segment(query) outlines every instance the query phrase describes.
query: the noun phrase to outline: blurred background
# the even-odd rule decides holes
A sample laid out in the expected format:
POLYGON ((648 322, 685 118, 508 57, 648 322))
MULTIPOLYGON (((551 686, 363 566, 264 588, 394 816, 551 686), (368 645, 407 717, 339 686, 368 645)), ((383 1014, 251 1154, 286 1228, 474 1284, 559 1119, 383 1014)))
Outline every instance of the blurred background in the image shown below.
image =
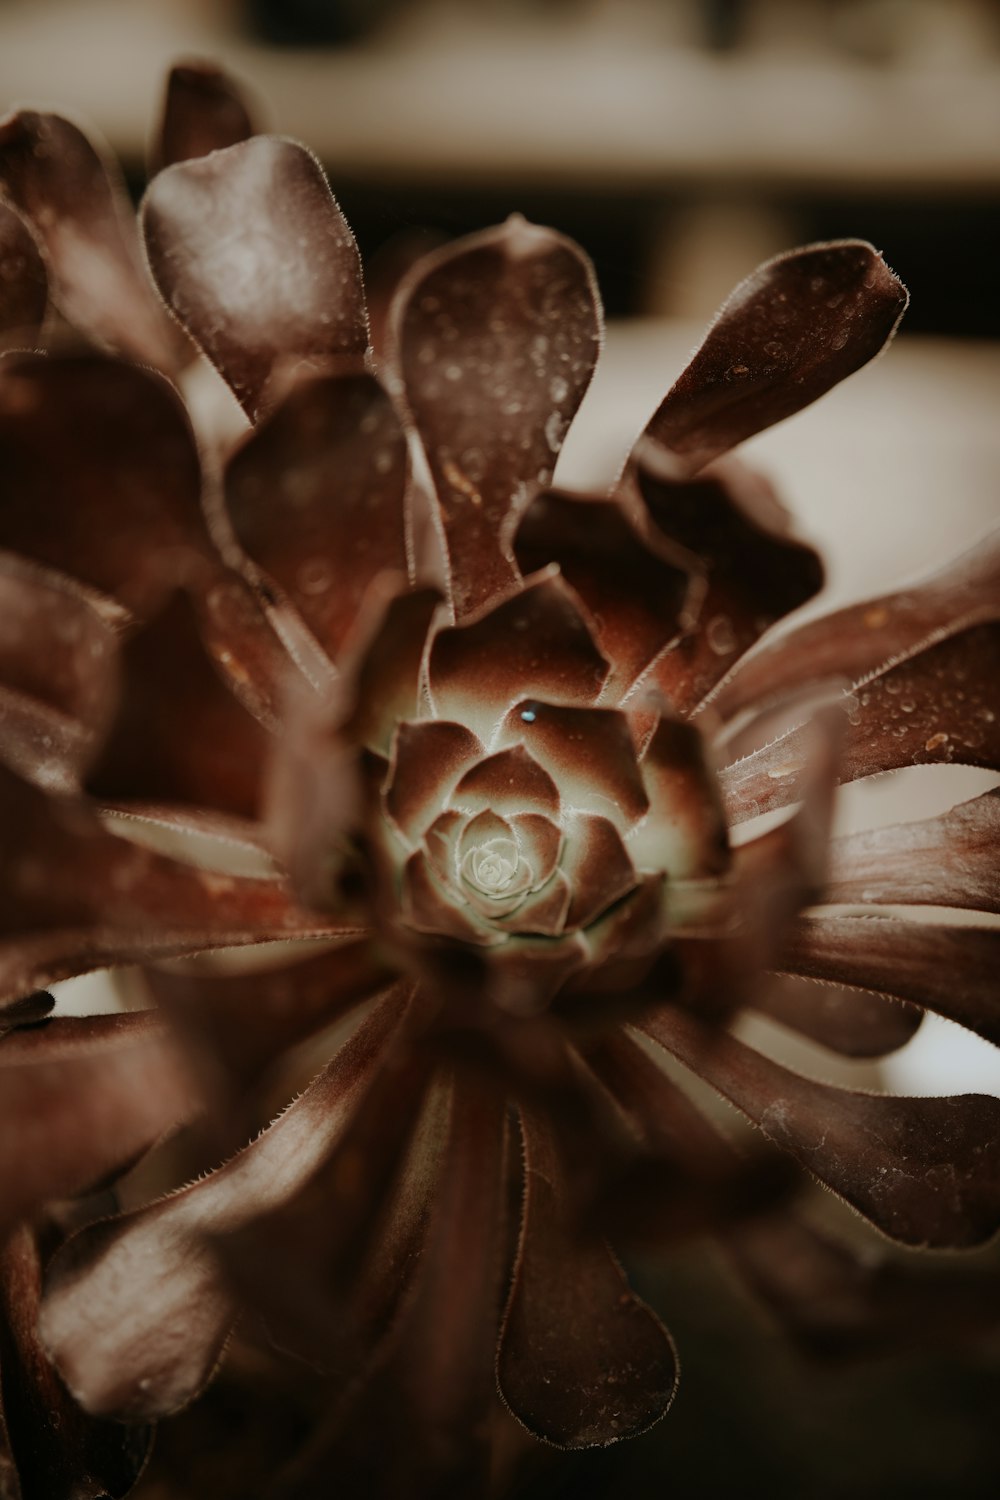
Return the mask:
MULTIPOLYGON (((606 480, 695 345, 717 302, 763 258, 804 240, 857 236, 873 241, 912 291, 904 332, 888 356, 806 412, 747 444, 747 456, 773 473, 803 529, 828 558, 830 584, 814 610, 886 588, 973 544, 1000 515, 1000 0, 0 0, 0 113, 14 103, 56 108, 98 128, 120 160, 136 198, 169 64, 205 56, 233 71, 257 97, 261 124, 306 142, 322 160, 376 285, 386 287, 416 251, 520 212, 574 236, 592 255, 610 319, 606 355, 559 465, 560 482, 592 485, 606 480)), ((1000 1466, 995 1416, 1000 1374, 980 1351, 829 1370, 802 1365, 717 1277, 700 1248, 642 1283, 672 1325, 686 1370, 676 1413, 644 1441, 602 1457, 525 1469, 518 1495, 710 1496, 734 1489, 796 1500, 875 1496, 994 1498, 1000 1466)), ((914 1041, 880 1071, 846 1080, 817 1048, 791 1056, 787 1035, 754 1040, 820 1078, 916 1093, 1000 1089, 1000 1052, 929 1016, 914 1041)), ((995 777, 920 768, 849 790, 842 803, 843 828, 929 815, 987 787, 995 777)), ((93 980, 82 981, 62 1006, 106 1009, 93 980)))
POLYGON ((919 290, 909 328, 975 337, 1000 335, 1000 301, 993 275, 1000 209, 1000 4, 995 0, 141 0, 0 0, 0 96, 61 102, 99 126, 137 180, 166 61, 185 52, 220 55, 257 88, 277 129, 308 142, 326 164, 366 255, 410 225, 452 234, 497 221, 514 207, 573 233, 593 255, 610 314, 707 314, 748 266, 792 242, 855 233, 887 248, 896 271, 919 290))

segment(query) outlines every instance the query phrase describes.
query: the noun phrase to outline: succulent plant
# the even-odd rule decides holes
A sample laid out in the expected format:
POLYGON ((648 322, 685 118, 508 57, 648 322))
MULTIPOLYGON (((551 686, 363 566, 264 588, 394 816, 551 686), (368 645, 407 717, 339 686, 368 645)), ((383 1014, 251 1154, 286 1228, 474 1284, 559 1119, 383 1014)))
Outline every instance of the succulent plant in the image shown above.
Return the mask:
MULTIPOLYGON (((262 1482, 270 1496, 320 1494, 330 1457, 386 1494, 485 1494, 493 1384, 528 1431, 561 1448, 606 1444, 645 1430, 669 1408, 678 1372, 669 1332, 630 1286, 611 1243, 715 1233, 753 1288, 805 1343, 878 1345, 905 1325, 922 1289, 906 1270, 880 1274, 809 1226, 789 1198, 802 1168, 903 1245, 967 1248, 1000 1225, 1000 1100, 889 1098, 803 1079, 730 1033, 736 1011, 760 1011, 847 1055, 878 1055, 906 1042, 928 1008, 997 1042, 996 929, 907 913, 910 907, 998 912, 996 791, 939 817, 829 842, 835 785, 915 763, 1000 764, 995 708, 1000 551, 993 540, 916 586, 768 635, 822 586, 822 568, 763 479, 728 455, 741 440, 800 409, 872 358, 894 333, 907 295, 874 248, 854 239, 804 247, 765 264, 737 288, 638 439, 610 495, 553 489, 555 461, 598 359, 603 321, 591 266, 576 245, 519 217, 420 259, 397 287, 383 359, 371 358, 357 248, 314 157, 294 142, 255 134, 238 89, 212 68, 175 69, 141 218, 144 249, 108 165, 75 124, 25 111, 0 125, 0 546, 0 798, 5 847, 0 962, 1 1491, 14 1496, 126 1493, 142 1459, 145 1426, 191 1402, 211 1378, 240 1316, 262 1316, 272 1339, 322 1372, 328 1413, 304 1451, 262 1482), (95 1193, 187 1121, 200 1176, 117 1217, 95 1193), (140 964, 147 1010, 50 1019, 44 987, 75 973, 140 964), (665 1052, 737 1105, 780 1153, 746 1153, 704 1118, 663 1062, 665 1052), (228 446, 204 417, 191 372, 212 364, 250 420, 228 446), (319 1071, 268 1125, 275 1092, 310 1061, 319 1071), (210 952, 273 943, 254 965, 214 962, 210 952)), ((934 1287, 942 1328, 967 1327, 998 1301, 992 1280, 957 1269, 934 1287)))

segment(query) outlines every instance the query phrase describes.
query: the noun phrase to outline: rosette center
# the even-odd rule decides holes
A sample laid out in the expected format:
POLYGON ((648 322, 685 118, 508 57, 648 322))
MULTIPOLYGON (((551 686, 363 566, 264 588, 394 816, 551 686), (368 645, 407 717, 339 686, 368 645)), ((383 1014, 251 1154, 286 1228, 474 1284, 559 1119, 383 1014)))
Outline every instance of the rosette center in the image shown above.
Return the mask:
POLYGON ((530 876, 521 859, 515 841, 504 838, 494 838, 474 846, 467 851, 462 863, 462 875, 464 880, 482 895, 498 898, 508 895, 530 881, 530 876))

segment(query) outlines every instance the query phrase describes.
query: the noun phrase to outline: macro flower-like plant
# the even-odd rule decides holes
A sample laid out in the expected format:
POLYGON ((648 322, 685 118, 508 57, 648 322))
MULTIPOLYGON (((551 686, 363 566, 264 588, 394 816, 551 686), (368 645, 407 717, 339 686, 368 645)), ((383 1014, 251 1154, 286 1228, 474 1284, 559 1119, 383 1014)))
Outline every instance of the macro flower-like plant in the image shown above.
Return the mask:
MULTIPOLYGON (((873 248, 856 240, 809 246, 766 263, 737 289, 641 434, 610 495, 554 490, 555 460, 593 372, 603 330, 592 268, 576 245, 518 217, 416 262, 397 289, 380 358, 371 355, 357 249, 314 157, 294 142, 255 134, 235 87, 208 68, 174 71, 139 236, 110 168, 75 124, 23 111, 0 125, 0 792, 3 836, 0 1007, 0 1493, 17 1497, 125 1494, 142 1466, 148 1424, 189 1404, 209 1382, 241 1317, 317 1370, 325 1412, 304 1450, 259 1483, 268 1496, 322 1494, 331 1464, 378 1495, 486 1494, 494 1389, 531 1434, 568 1449, 640 1434, 668 1410, 677 1380, 673 1341, 610 1247, 711 1232, 773 1313, 813 1348, 875 1347, 909 1330, 921 1288, 907 1267, 878 1270, 813 1229, 788 1199, 801 1167, 904 1246, 973 1247, 1000 1227, 1000 1100, 875 1096, 802 1078, 730 1033, 736 1011, 756 1010, 847 1056, 877 1056, 903 1044, 929 1008, 997 1042, 997 793, 927 820, 829 841, 836 784, 919 763, 1000 767, 996 701, 1000 549, 991 541, 915 586, 767 635, 820 589, 823 571, 763 479, 727 455, 743 439, 800 409, 877 354, 896 329, 907 295, 873 248), (111 965, 141 965, 145 1010, 49 1019, 46 984, 111 965), (108 1186, 186 1122, 188 1183, 117 1215, 108 1186), (777 1154, 742 1154, 702 1116, 677 1079, 697 1073, 752 1120, 777 1154), (201 407, 209 364, 229 383, 249 422, 227 443, 201 407), (273 943, 250 965, 211 952, 273 943), (985 914, 960 927, 928 907, 985 914)), ((959 1268, 934 1280, 936 1320, 951 1333, 996 1310, 994 1283, 959 1268)))

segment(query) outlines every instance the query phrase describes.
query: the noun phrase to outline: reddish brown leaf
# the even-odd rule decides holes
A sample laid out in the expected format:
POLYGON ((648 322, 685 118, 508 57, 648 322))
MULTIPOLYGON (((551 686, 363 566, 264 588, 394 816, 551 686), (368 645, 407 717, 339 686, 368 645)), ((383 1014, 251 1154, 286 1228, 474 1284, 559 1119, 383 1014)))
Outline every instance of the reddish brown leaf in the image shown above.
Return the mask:
POLYGON ((996 857, 1000 842, 1000 791, 996 789, 935 818, 856 833, 833 841, 826 896, 831 903, 877 902, 958 907, 1000 913, 1000 863, 996 857))
POLYGON ((504 225, 467 238, 425 257, 404 277, 393 304, 389 364, 427 455, 437 494, 450 561, 452 599, 459 619, 506 592, 519 579, 511 545, 517 521, 535 495, 548 484, 567 429, 592 376, 602 331, 601 313, 591 265, 575 245, 548 229, 530 225, 517 215, 504 225))
POLYGON ((11 354, 0 363, 0 458, 5 490, 0 536, 2 545, 66 573, 142 613, 159 597, 163 578, 181 569, 191 552, 203 550, 208 544, 200 506, 201 480, 197 448, 187 415, 175 392, 161 376, 122 361, 91 354, 47 358, 30 354, 11 354))
MULTIPOLYGON (((387 1366, 377 1383, 378 1442, 386 1447, 383 1457, 366 1440, 361 1465, 367 1484, 372 1482, 372 1458, 384 1476, 384 1493, 482 1493, 487 1482, 489 1458, 488 1417, 495 1386, 494 1365, 502 1291, 505 1200, 505 1113, 502 1096, 477 1078, 458 1078, 455 1083, 445 1140, 439 1146, 440 1159, 412 1293, 403 1309, 387 1366), (398 1421, 402 1431, 394 1443, 391 1436, 398 1421)), ((365 1439, 374 1436, 365 1423, 365 1439)))
MULTIPOLYGON (((839 776, 841 783, 908 765, 950 763, 1000 769, 1000 716, 996 708, 996 683, 1000 674, 1000 626, 989 624, 964 629, 860 684, 844 701, 847 718, 839 776)), ((804 731, 798 727, 725 769, 720 775, 730 820, 739 821, 794 801, 803 764, 804 731)))
POLYGON ((281 360, 309 361, 337 355, 363 353, 367 344, 367 326, 356 245, 315 158, 296 142, 257 135, 211 155, 169 166, 151 182, 141 214, 151 269, 162 294, 178 319, 225 377, 252 418, 272 371, 281 360))
POLYGON ((342 667, 349 680, 344 696, 350 708, 341 728, 343 737, 387 754, 397 723, 416 718, 421 704, 421 672, 429 629, 441 599, 434 590, 422 589, 412 593, 400 592, 388 601, 369 638, 359 645, 355 659, 342 667))
POLYGON ((843 917, 800 918, 782 954, 780 967, 815 978, 843 983, 909 1000, 953 1019, 1000 1046, 1000 929, 951 926, 878 917, 843 917))
POLYGON ((912 1005, 891 1000, 884 996, 784 975, 769 975, 756 990, 751 1001, 753 1008, 830 1049, 850 1057, 865 1058, 883 1056, 904 1046, 914 1035, 923 1019, 922 1012, 912 1005))
POLYGON ((639 827, 627 837, 627 847, 637 868, 653 871, 668 870, 673 879, 689 879, 722 872, 728 863, 728 842, 716 778, 706 759, 706 745, 697 729, 676 719, 661 717, 639 764, 649 804, 649 813, 639 827))
POLYGON ((742 663, 712 702, 715 709, 727 719, 748 705, 755 705, 826 678, 848 678, 855 683, 891 663, 909 657, 956 629, 994 619, 1000 611, 1000 536, 998 532, 944 567, 904 589, 848 607, 801 626, 760 649, 742 663))
POLYGON ((497 1369, 501 1393, 515 1415, 533 1434, 560 1447, 581 1448, 606 1445, 646 1430, 668 1410, 676 1387, 677 1365, 670 1335, 648 1307, 632 1292, 612 1251, 602 1242, 580 1237, 568 1219, 565 1181, 556 1144, 544 1120, 522 1111, 526 1159, 524 1217, 515 1275, 503 1325, 497 1369))
POLYGON ((889 1236, 916 1247, 961 1248, 983 1243, 1000 1228, 1000 1100, 976 1094, 937 1098, 890 1097, 854 1092, 802 1078, 720 1031, 677 1009, 666 1007, 643 1015, 637 1024, 744 1112, 772 1140, 889 1236))
POLYGON ((149 1430, 96 1421, 82 1412, 63 1387, 42 1349, 36 1328, 41 1280, 40 1256, 34 1235, 23 1226, 0 1249, 0 1371, 3 1380, 0 1401, 0 1491, 6 1500, 115 1500, 128 1494, 146 1462, 151 1439, 149 1430))
POLYGON ((10 767, 42 784, 66 789, 78 785, 109 719, 117 683, 117 645, 113 631, 83 594, 65 579, 8 554, 0 554, 0 756, 10 767))
POLYGON ((240 546, 293 603, 329 656, 336 658, 354 622, 367 589, 380 571, 407 572, 403 505, 408 471, 406 441, 390 400, 373 376, 363 374, 331 374, 300 382, 230 461, 226 479, 227 509, 240 546))
POLYGON ((546 491, 538 496, 525 513, 515 537, 515 556, 525 575, 555 564, 583 602, 593 622, 596 645, 611 664, 609 700, 616 703, 641 671, 679 632, 687 613, 698 561, 673 545, 618 496, 608 497, 546 491))
POLYGON ((871 245, 857 239, 805 246, 764 263, 735 289, 710 326, 704 342, 647 425, 646 434, 674 455, 678 477, 688 476, 741 441, 803 408, 871 359, 891 337, 908 302, 907 292, 871 245))
POLYGON ((281 878, 255 879, 221 874, 165 857, 106 830, 88 805, 68 798, 49 798, 0 767, 0 818, 5 832, 5 858, 0 867, 0 933, 8 940, 0 945, 0 993, 14 996, 87 969, 113 963, 295 936, 338 936, 338 927, 299 906, 281 878))
POLYGON ((162 116, 150 153, 150 176, 174 163, 202 156, 245 140, 254 133, 253 116, 243 87, 221 69, 209 62, 198 60, 175 65, 169 72, 162 116))
POLYGON ((695 620, 676 643, 664 645, 643 682, 655 684, 675 713, 687 716, 702 702, 736 662, 773 622, 806 602, 823 584, 823 569, 817 553, 791 535, 788 516, 767 480, 733 459, 719 463, 696 479, 673 479, 667 467, 661 474, 656 463, 656 449, 640 450, 637 474, 642 496, 659 530, 691 552, 706 569, 706 588, 695 620))
POLYGON ((640 775, 628 721, 618 710, 563 707, 526 698, 507 714, 501 730, 500 744, 522 743, 533 758, 553 776, 564 802, 585 811, 607 815, 623 830, 646 814, 649 804, 640 775))
POLYGON ((242 973, 203 973, 147 968, 145 978, 157 1003, 201 1046, 207 1047, 210 1055, 242 1093, 299 1042, 340 1018, 389 982, 391 974, 377 956, 371 936, 347 937, 331 949, 313 955, 308 948, 291 963, 242 973))
POLYGON ((555 782, 521 744, 481 759, 465 774, 455 789, 452 800, 455 805, 470 813, 488 810, 510 817, 526 812, 555 819, 560 810, 560 796, 555 782))
POLYGON ((9 333, 29 340, 36 335, 45 315, 48 298, 48 277, 36 239, 22 218, 7 204, 0 200, 0 339, 9 333))
POLYGON ((76 1195, 120 1171, 193 1112, 195 1104, 187 1076, 156 1019, 146 1013, 46 1020, 33 1028, 9 1032, 0 1037, 0 1226, 7 1228, 35 1212, 48 1200, 76 1195))
POLYGON ((53 301, 71 324, 103 345, 168 371, 177 367, 179 342, 156 296, 142 258, 131 206, 119 175, 77 126, 56 115, 19 111, 0 122, 0 186, 27 219, 44 250, 53 301))
POLYGON ((566 843, 562 864, 571 892, 571 903, 567 918, 567 927, 586 926, 640 883, 626 848, 613 823, 602 816, 583 813, 565 815, 566 843))
POLYGON ((427 720, 400 724, 396 732, 384 805, 389 815, 409 838, 416 842, 444 808, 451 793, 464 772, 480 760, 483 753, 481 744, 471 732, 460 724, 441 720, 427 720))
POLYGON ((528 696, 555 703, 581 706, 594 703, 607 677, 608 665, 594 644, 592 634, 573 593, 556 573, 549 572, 530 580, 522 590, 469 625, 441 630, 434 639, 429 660, 430 687, 438 716, 457 719, 487 738, 504 714, 518 701, 528 696))
POLYGON ((130 1420, 146 1420, 166 1414, 191 1400, 211 1375, 240 1308, 211 1244, 212 1237, 234 1233, 259 1215, 276 1213, 309 1180, 346 1130, 380 1064, 401 1011, 396 993, 386 998, 306 1090, 257 1140, 211 1174, 141 1210, 84 1229, 60 1252, 50 1268, 42 1317, 42 1335, 65 1381, 88 1411, 130 1420))
POLYGON ((111 801, 137 799, 194 804, 250 818, 259 811, 261 780, 271 738, 227 689, 206 653, 188 594, 178 591, 154 620, 125 644, 122 653, 122 690, 114 722, 86 784, 93 795, 111 801))

